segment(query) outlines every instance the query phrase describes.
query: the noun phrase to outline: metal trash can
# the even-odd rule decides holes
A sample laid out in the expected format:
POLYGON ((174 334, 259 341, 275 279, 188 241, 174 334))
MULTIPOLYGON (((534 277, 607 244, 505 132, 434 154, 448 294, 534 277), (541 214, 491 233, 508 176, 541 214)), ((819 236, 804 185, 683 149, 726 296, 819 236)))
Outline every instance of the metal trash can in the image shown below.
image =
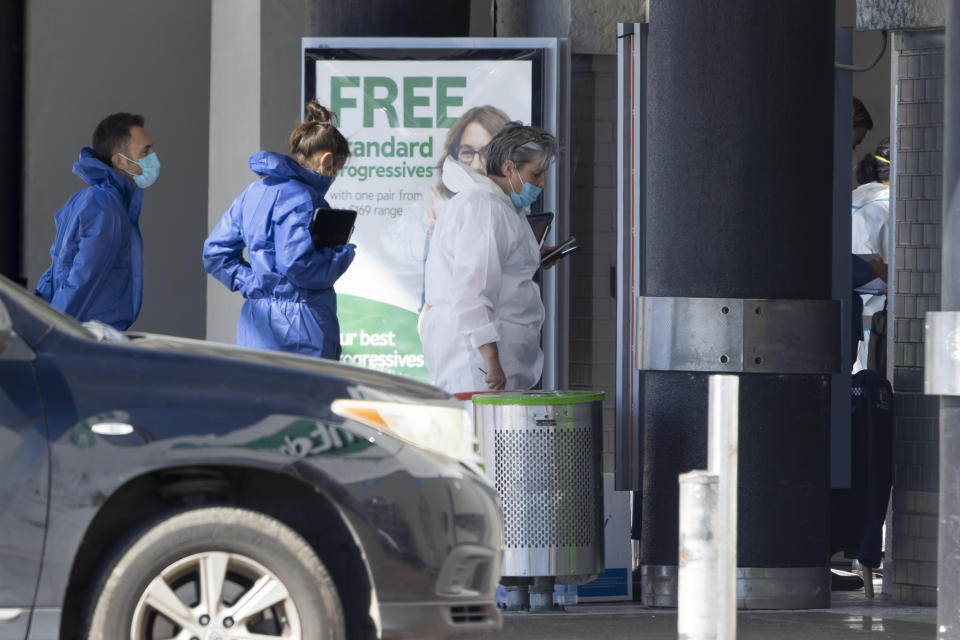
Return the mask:
POLYGON ((504 514, 504 552, 501 574, 506 577, 538 578, 547 576, 560 578, 557 582, 574 584, 587 582, 604 571, 602 471, 602 410, 603 392, 581 391, 531 391, 476 394, 472 399, 478 439, 487 474, 501 498, 504 514))

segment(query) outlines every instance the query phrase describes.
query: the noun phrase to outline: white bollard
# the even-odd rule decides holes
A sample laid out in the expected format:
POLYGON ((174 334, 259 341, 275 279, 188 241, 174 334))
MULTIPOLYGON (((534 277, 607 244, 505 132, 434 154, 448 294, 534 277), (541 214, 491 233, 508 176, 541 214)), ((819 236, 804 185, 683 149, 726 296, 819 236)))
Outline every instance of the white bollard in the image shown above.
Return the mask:
POLYGON ((718 557, 718 575, 716 619, 717 640, 734 640, 736 636, 736 623, 737 521, 739 377, 727 375, 710 375, 709 380, 708 433, 708 472, 718 477, 718 501, 715 533, 718 557))
POLYGON ((718 556, 714 533, 717 529, 718 477, 702 470, 694 470, 679 476, 679 544, 678 577, 678 639, 683 640, 713 640, 717 638, 718 588, 718 556))

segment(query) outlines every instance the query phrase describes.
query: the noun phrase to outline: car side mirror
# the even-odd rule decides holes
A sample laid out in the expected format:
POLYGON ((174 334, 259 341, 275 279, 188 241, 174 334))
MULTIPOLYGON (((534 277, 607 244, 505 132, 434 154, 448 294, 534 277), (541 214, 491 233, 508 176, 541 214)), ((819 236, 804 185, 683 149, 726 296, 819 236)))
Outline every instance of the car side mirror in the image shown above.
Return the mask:
POLYGON ((6 351, 11 341, 13 330, 11 318, 1 299, 0 301, 0 357, 2 357, 6 351))

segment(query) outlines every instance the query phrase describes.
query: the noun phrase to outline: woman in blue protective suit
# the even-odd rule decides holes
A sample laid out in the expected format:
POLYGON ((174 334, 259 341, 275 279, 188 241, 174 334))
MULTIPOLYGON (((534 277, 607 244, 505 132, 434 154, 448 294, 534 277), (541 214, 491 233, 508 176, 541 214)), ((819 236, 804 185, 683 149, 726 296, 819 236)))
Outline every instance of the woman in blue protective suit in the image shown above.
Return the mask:
POLYGON ((316 250, 311 237, 310 227, 315 209, 329 206, 323 197, 350 154, 348 142, 335 126, 330 111, 312 100, 307 106, 306 120, 290 134, 290 156, 264 151, 257 152, 249 160, 250 169, 261 177, 243 191, 224 214, 204 244, 203 260, 206 271, 234 292, 239 290, 245 299, 236 331, 237 345, 292 352, 338 360, 341 351, 334 284, 350 265, 354 257, 355 245, 349 244, 316 250))

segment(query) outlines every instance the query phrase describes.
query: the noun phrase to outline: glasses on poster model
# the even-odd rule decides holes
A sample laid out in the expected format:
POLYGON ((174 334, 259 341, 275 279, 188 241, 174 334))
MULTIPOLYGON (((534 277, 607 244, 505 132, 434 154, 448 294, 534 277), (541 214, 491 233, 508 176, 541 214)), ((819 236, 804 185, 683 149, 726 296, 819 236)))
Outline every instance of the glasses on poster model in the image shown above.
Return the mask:
POLYGON ((475 156, 480 155, 482 159, 484 152, 485 154, 486 147, 482 147, 481 149, 475 149, 468 145, 458 145, 455 155, 458 161, 464 164, 469 164, 473 161, 475 156))

